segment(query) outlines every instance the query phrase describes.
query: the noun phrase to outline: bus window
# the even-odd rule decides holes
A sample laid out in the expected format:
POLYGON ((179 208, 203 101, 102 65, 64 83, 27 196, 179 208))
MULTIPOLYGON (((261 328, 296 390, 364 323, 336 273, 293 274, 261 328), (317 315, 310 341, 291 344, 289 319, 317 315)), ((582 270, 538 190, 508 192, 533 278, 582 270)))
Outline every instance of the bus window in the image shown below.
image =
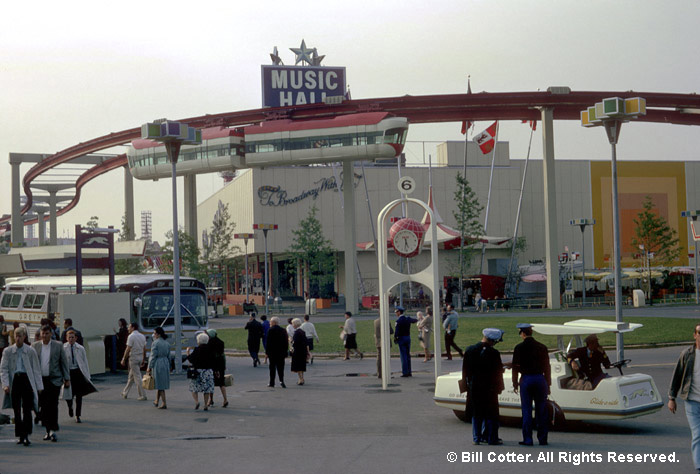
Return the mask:
POLYGON ((27 294, 25 297, 23 304, 23 308, 27 308, 31 309, 33 306, 34 300, 36 295, 34 294, 27 294))
MULTIPOLYGON (((142 297, 141 314, 141 324, 144 329, 152 329, 158 326, 169 326, 174 325, 173 313, 172 309, 173 303, 173 293, 166 290, 146 292, 142 297)), ((181 309, 182 325, 203 326, 206 324, 206 299, 204 294, 199 292, 181 291, 181 309)))
POLYGON ((0 306, 10 308, 15 308, 19 307, 22 295, 15 293, 5 293, 3 296, 1 303, 0 301, 0 306))
POLYGON ((45 299, 46 295, 41 294, 37 294, 36 297, 32 306, 33 309, 41 309, 43 306, 45 299))

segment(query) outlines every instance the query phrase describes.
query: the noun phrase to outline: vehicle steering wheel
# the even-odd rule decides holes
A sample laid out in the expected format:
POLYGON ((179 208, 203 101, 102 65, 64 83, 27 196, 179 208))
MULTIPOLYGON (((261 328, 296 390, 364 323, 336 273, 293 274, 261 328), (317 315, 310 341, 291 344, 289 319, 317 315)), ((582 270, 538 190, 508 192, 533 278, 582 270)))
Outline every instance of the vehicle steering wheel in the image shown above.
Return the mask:
POLYGON ((624 366, 628 363, 631 362, 631 359, 625 359, 621 360, 611 364, 611 368, 612 367, 619 369, 620 375, 623 375, 622 368, 624 366))

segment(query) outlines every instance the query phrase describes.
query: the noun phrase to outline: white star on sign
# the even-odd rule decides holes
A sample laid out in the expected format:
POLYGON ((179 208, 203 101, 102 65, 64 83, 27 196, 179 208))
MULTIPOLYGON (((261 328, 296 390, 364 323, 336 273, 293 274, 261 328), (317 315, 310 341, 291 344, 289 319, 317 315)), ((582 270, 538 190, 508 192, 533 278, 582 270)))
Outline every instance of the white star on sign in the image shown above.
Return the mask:
POLYGON ((300 62, 304 61, 308 64, 312 64, 312 55, 315 49, 307 49, 307 48, 303 39, 302 40, 300 48, 290 48, 291 51, 295 53, 296 57, 295 58, 295 65, 300 62))

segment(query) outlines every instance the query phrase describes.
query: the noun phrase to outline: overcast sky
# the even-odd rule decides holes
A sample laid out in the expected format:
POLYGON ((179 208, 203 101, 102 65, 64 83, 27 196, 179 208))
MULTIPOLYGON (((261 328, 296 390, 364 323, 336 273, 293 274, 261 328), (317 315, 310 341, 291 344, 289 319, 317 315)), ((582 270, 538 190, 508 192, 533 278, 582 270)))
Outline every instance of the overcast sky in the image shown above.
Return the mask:
MULTIPOLYGON (((325 66, 345 66, 353 99, 464 92, 470 74, 473 92, 537 91, 556 84, 586 90, 694 93, 698 88, 700 65, 695 48, 700 44, 700 4, 697 0, 653 1, 649 0, 609 1, 493 1, 298 1, 233 2, 229 1, 167 2, 120 1, 111 3, 69 0, 51 3, 11 2, 3 6, 0 45, 0 214, 11 212, 9 152, 54 153, 78 143, 162 117, 174 119, 261 107, 260 64, 270 64, 269 54, 276 45, 285 64, 295 64, 291 47, 298 48, 302 40, 325 56, 325 66)), ((695 160, 699 157, 700 130, 685 126, 630 124, 623 128, 618 149, 619 160, 695 160)), ((79 206, 58 220, 59 237, 98 214, 101 224, 119 226, 123 211, 122 170, 116 171, 90 182, 83 190, 79 206)), ((604 159, 611 154, 603 131, 583 129, 578 122, 555 122, 555 152, 557 159, 604 159)), ((135 182, 136 234, 141 210, 153 211, 154 237, 158 241, 171 226, 170 180, 135 182)), ((498 139, 510 141, 511 158, 525 158, 529 129, 518 122, 502 122, 498 139)), ((408 140, 461 140, 459 124, 411 126, 408 140)), ((198 197, 201 201, 223 185, 215 173, 198 177, 198 197)), ((538 134, 533 142, 532 157, 541 159, 541 138, 538 134)), ((422 161, 422 147, 408 150, 409 160, 422 161)), ((489 123, 476 123, 479 132, 489 123)))

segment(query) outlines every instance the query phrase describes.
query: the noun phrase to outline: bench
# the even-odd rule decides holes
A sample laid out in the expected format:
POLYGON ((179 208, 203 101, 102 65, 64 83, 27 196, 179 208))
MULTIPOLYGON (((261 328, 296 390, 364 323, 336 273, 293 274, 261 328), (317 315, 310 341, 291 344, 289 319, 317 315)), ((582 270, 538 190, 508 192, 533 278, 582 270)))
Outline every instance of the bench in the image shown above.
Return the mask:
POLYGON ((257 306, 253 303, 244 303, 246 302, 242 303, 243 311, 247 314, 251 314, 249 313, 253 312, 257 313, 258 311, 257 306))

